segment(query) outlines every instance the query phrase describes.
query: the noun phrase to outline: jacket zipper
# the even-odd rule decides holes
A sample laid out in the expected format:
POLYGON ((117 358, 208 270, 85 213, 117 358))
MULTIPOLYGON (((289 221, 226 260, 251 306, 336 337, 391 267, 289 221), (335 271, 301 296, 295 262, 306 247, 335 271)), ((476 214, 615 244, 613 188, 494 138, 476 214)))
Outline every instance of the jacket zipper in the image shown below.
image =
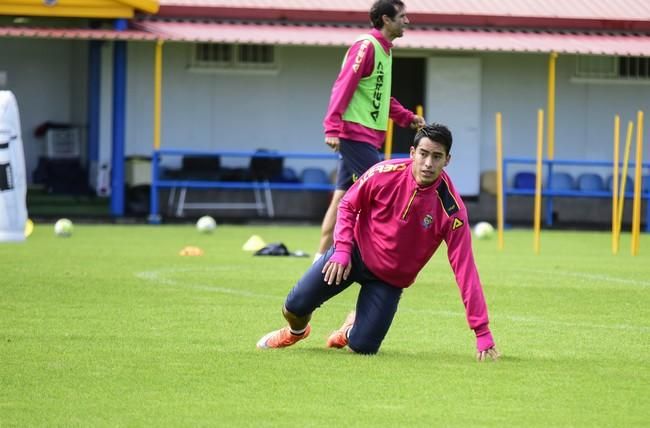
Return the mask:
POLYGON ((405 220, 407 215, 409 211, 413 201, 418 191, 418 189, 416 188, 413 193, 409 200, 409 201, 401 217, 402 220, 405 220))

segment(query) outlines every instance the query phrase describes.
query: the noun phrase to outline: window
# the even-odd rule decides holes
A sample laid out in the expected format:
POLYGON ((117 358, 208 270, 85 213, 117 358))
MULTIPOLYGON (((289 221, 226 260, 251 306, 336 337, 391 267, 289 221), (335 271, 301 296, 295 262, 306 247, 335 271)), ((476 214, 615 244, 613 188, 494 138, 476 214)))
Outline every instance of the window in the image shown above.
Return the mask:
POLYGON ((597 56, 579 56, 577 60, 576 78, 602 79, 631 80, 650 80, 650 58, 646 57, 631 57, 621 56, 617 57, 597 56))
POLYGON ((577 60, 577 68, 576 75, 579 77, 606 78, 617 78, 617 57, 595 56, 579 56, 577 60))
POLYGON ((252 64, 261 65, 274 63, 274 54, 273 47, 268 45, 239 45, 237 50, 238 52, 238 62, 242 64, 252 64))
POLYGON ((197 44, 196 46, 194 60, 195 58, 195 65, 201 65, 205 66, 216 65, 228 65, 232 63, 233 57, 233 45, 219 44, 197 44))
POLYGON ((190 68, 202 70, 270 70, 274 71, 277 70, 277 65, 275 53, 275 46, 271 45, 248 45, 209 43, 197 43, 194 48, 190 68))
POLYGON ((642 57, 619 57, 618 62, 618 68, 619 76, 622 77, 636 79, 650 79, 650 66, 649 68, 650 58, 642 57))

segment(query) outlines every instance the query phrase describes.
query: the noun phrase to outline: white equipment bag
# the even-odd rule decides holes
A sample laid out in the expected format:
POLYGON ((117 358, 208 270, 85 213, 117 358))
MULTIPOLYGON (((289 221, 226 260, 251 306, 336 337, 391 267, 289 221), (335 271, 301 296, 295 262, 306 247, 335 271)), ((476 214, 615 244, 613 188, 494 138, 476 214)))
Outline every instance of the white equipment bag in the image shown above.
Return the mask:
POLYGON ((26 177, 24 155, 18 107, 14 94, 10 91, 0 91, 0 242, 7 241, 23 241, 25 237, 25 224, 27 220, 26 195, 26 177))

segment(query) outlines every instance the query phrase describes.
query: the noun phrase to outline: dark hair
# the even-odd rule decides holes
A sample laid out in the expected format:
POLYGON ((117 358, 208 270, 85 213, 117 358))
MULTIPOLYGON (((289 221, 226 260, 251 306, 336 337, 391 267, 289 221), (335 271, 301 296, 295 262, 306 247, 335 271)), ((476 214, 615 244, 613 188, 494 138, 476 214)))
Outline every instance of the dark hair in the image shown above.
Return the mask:
POLYGON ((404 7, 404 3, 400 0, 376 0, 372 6, 369 13, 371 22, 374 28, 379 29, 383 28, 384 24, 381 16, 386 15, 392 19, 397 15, 398 11, 404 7))
POLYGON ((417 132, 414 139, 413 146, 416 149, 421 139, 425 137, 444 146, 447 155, 449 155, 452 145, 452 135, 450 130, 444 125, 436 123, 432 123, 420 128, 417 132))

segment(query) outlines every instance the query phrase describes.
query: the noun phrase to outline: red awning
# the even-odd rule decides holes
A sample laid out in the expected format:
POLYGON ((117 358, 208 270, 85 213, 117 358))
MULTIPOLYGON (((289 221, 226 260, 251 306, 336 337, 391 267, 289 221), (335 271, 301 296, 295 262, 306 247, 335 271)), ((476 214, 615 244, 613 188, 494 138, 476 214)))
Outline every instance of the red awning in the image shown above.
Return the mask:
POLYGON ((128 30, 122 31, 103 29, 86 29, 64 28, 38 28, 16 27, 0 27, 0 37, 60 39, 97 40, 119 40, 152 41, 157 40, 159 36, 138 30, 128 30))
MULTIPOLYGON (((326 25, 237 23, 208 21, 204 22, 181 20, 152 20, 134 21, 135 28, 124 31, 97 29, 0 27, 0 37, 106 40, 152 41, 160 39, 169 41, 253 44, 269 44, 289 46, 335 46, 346 47, 360 34, 367 31, 367 27, 326 25)), ((454 51, 548 53, 623 56, 641 56, 650 57, 650 35, 631 33, 603 33, 478 29, 420 28, 408 28, 404 37, 395 41, 395 49, 416 49, 446 51, 454 51)))
MULTIPOLYGON (((473 29, 409 28, 403 38, 395 40, 395 48, 421 49, 451 51, 482 51, 505 52, 550 53, 632 56, 650 56, 650 35, 615 33, 557 32, 473 29)), ((183 21, 166 21, 146 20, 135 23, 136 28, 155 35, 164 40, 184 42, 200 42, 254 44, 300 45, 305 46, 347 46, 360 34, 368 30, 364 28, 345 26, 259 24, 183 21)))

